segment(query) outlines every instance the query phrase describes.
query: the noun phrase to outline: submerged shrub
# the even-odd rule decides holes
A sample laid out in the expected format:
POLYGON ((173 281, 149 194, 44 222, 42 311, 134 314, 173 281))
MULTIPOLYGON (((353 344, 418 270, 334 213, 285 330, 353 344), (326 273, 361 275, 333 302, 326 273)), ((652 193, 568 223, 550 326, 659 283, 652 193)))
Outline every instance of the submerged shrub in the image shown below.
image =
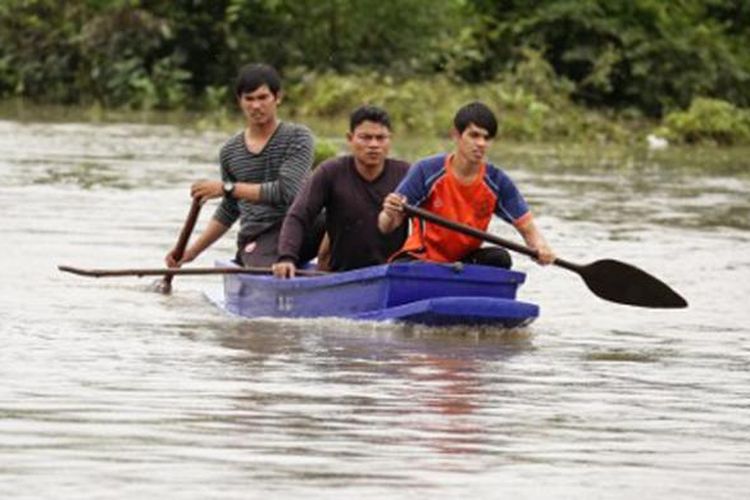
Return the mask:
POLYGON ((750 110, 735 107, 730 103, 722 100, 706 98, 696 98, 692 102, 688 110, 669 113, 664 120, 664 125, 660 132, 674 141, 688 143, 694 143, 709 142, 722 145, 728 145, 750 142, 750 110))

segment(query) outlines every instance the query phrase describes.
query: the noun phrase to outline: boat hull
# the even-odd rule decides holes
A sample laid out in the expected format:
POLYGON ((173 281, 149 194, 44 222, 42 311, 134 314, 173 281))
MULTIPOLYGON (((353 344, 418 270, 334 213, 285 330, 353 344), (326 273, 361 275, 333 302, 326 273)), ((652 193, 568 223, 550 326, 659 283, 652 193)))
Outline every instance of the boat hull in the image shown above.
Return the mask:
MULTIPOLYGON (((222 306, 230 313, 245 317, 311 318, 320 317, 334 317, 378 321, 398 321, 431 325, 487 324, 511 327, 527 324, 539 315, 538 306, 516 300, 517 288, 526 280, 523 273, 479 265, 447 265, 427 263, 402 263, 377 266, 329 275, 282 280, 269 276, 234 274, 224 276, 224 300, 222 306)), ((216 264, 226 266, 226 261, 216 264)))

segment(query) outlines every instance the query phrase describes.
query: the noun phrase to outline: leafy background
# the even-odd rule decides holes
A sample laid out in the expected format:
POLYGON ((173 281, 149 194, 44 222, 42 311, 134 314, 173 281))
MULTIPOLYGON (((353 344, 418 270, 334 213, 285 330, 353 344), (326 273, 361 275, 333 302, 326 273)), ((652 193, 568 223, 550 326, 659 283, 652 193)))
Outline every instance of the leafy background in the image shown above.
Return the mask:
POLYGON ((263 60, 282 71, 291 107, 297 115, 342 118, 356 105, 368 101, 388 107, 399 127, 419 133, 436 133, 444 128, 456 107, 470 99, 484 99, 502 111, 504 136, 519 140, 592 140, 602 142, 628 142, 654 131, 675 141, 730 144, 750 142, 750 50, 750 3, 736 0, 467 0, 176 0, 4 0, 0 5, 0 98, 116 109, 181 109, 224 114, 233 107, 230 85, 240 65, 263 60))

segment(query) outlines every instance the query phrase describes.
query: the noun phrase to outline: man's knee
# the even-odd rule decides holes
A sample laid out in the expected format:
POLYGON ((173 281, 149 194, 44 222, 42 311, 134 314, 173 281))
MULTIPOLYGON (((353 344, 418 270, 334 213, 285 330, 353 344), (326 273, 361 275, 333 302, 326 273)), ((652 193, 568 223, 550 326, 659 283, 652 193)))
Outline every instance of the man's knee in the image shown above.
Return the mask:
POLYGON ((489 247, 485 248, 481 248, 473 252, 466 257, 463 262, 504 268, 509 269, 512 265, 512 259, 509 252, 503 248, 495 247, 489 247))

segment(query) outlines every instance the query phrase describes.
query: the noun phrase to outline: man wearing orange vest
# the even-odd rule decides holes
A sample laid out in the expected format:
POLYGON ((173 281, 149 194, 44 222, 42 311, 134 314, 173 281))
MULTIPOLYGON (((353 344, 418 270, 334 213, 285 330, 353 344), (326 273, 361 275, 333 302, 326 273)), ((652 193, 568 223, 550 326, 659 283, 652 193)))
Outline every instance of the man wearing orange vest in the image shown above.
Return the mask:
MULTIPOLYGON (((385 235, 403 224, 405 216, 402 206, 406 203, 420 207, 448 219, 466 224, 486 232, 493 213, 514 226, 529 247, 537 251, 539 264, 549 264, 555 260, 555 255, 534 223, 532 215, 523 197, 507 174, 486 160, 486 154, 497 131, 497 120, 492 111, 483 103, 473 102, 461 108, 455 116, 451 134, 455 144, 454 153, 437 155, 423 159, 414 164, 396 190, 384 199, 383 208, 378 217, 378 227, 385 235)), ((410 235, 401 249, 390 260, 424 260, 438 262, 450 262, 461 261, 509 268, 512 262, 507 250, 497 247, 480 248, 482 241, 435 224, 414 218, 410 235)))

